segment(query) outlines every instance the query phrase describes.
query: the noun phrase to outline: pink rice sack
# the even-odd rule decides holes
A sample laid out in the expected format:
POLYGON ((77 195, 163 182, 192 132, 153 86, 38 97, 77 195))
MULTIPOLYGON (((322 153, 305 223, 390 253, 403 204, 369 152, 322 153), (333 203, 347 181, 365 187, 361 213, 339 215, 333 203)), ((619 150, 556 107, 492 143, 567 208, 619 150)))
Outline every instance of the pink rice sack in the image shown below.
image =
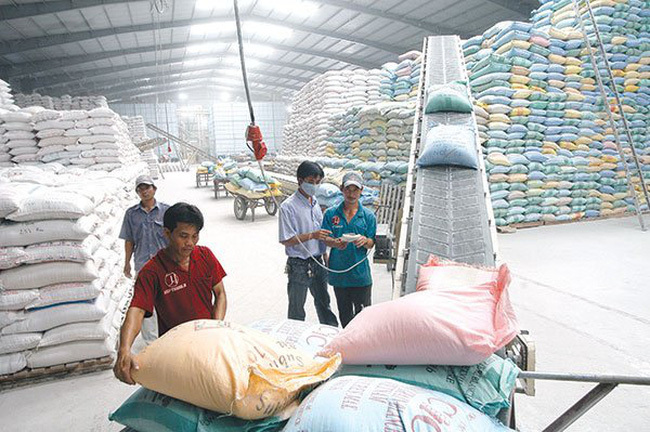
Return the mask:
POLYGON ((497 268, 481 268, 453 262, 442 261, 432 256, 427 264, 421 267, 416 292, 395 300, 374 305, 366 308, 350 322, 348 326, 323 349, 322 354, 341 353, 344 364, 443 365, 474 365, 480 363, 513 339, 519 331, 516 317, 507 293, 507 288, 511 280, 509 270, 505 264, 497 268))

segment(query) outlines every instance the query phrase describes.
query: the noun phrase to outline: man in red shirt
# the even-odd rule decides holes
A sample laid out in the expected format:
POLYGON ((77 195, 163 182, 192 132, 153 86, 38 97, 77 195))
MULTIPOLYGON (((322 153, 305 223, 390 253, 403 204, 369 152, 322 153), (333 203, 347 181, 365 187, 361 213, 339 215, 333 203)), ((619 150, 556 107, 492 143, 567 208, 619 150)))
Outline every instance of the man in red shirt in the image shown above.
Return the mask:
POLYGON ((135 384, 131 376, 131 369, 139 368, 132 358, 131 347, 140 330, 144 318, 152 315, 154 308, 158 316, 159 336, 181 323, 198 319, 224 319, 227 303, 223 280, 226 274, 218 260, 207 247, 197 246, 200 231, 204 223, 202 214, 197 207, 186 203, 178 203, 166 210, 163 220, 164 234, 170 243, 146 263, 139 273, 134 288, 134 294, 121 331, 118 356, 114 369, 117 378, 128 384, 135 384))

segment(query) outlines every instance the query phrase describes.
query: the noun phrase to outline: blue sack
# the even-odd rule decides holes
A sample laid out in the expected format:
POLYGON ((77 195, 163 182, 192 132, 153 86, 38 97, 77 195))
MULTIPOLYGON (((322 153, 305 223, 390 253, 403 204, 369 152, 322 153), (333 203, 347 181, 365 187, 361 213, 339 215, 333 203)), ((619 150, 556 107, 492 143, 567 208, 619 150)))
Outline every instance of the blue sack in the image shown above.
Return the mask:
POLYGON ((478 165, 474 131, 468 128, 463 126, 442 125, 434 127, 427 133, 425 149, 420 155, 417 162, 418 166, 423 167, 446 165, 464 166, 470 168, 477 169, 478 165))

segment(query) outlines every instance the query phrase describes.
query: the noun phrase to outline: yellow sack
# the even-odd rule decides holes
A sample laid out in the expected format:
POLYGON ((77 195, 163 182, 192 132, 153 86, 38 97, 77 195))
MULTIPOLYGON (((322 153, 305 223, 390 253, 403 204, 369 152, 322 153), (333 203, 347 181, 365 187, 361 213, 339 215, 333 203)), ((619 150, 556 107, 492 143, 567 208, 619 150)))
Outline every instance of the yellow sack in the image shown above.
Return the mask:
POLYGON ((233 323, 215 320, 195 320, 177 326, 155 341, 134 358, 140 370, 133 370, 132 375, 135 381, 147 388, 207 409, 247 419, 259 419, 275 415, 286 417, 296 406, 295 402, 300 391, 304 388, 328 379, 336 370, 342 361, 339 354, 329 358, 317 357, 287 345, 261 332, 233 323))
POLYGON ((565 74, 570 75, 578 75, 582 72, 583 68, 577 65, 570 65, 565 67, 565 74))
POLYGON ((548 57, 549 61, 550 61, 553 63, 562 65, 566 62, 566 58, 562 56, 555 54, 550 54, 548 57))
POLYGON ((529 108, 523 107, 516 107, 515 109, 514 107, 510 114, 512 116, 528 116, 531 114, 531 110, 529 108))
POLYGON ((522 90, 517 90, 515 94, 513 94, 512 98, 515 99, 527 99, 532 95, 533 91, 529 89, 520 89, 522 90))
POLYGON ((509 82, 515 84, 527 84, 532 80, 526 76, 518 75, 512 75, 510 78, 509 82))
MULTIPOLYGON (((640 65, 646 65, 650 64, 650 57, 641 57, 639 61, 639 67, 636 69, 634 70, 638 70, 640 67, 640 65)), ((632 65, 627 65, 630 66, 632 65)))
POLYGON ((610 44, 611 43, 614 45, 621 45, 626 43, 627 41, 627 37, 621 36, 613 36, 615 37, 612 37, 610 44))
POLYGON ((635 92, 639 90, 640 88, 639 86, 633 85, 626 85, 624 89, 626 93, 627 92, 635 92))
POLYGON ((528 76, 530 72, 530 70, 524 67, 520 66, 512 66, 511 71, 512 74, 523 76, 528 76))

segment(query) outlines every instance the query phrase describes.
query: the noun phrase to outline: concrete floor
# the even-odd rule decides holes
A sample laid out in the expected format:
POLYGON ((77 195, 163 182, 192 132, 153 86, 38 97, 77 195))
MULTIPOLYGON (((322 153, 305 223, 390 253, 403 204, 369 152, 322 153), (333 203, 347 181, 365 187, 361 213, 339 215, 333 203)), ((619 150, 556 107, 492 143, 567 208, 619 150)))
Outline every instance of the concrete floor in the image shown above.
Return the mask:
MULTIPOLYGON (((612 220, 530 229, 499 236, 501 259, 508 263, 515 277, 510 291, 522 328, 529 330, 536 341, 538 370, 551 372, 650 375, 650 233, 642 233, 635 218, 612 220)), ((158 198, 170 203, 182 200, 197 204, 206 217, 206 226, 202 232, 201 243, 212 248, 228 273, 225 283, 229 302, 227 319, 241 323, 267 317, 282 317, 286 315, 286 278, 283 272, 285 260, 282 246, 277 243, 277 220, 260 209, 254 223, 234 219, 232 198, 214 200, 211 188, 196 189, 193 173, 168 173, 165 180, 158 181, 158 198)), ((119 431, 121 427, 108 421, 106 416, 136 389, 119 383, 109 371, 98 373, 3 392, 0 396, 0 428, 4 431, 119 431)), ((650 430, 650 388, 622 387, 617 389, 571 428, 576 431, 630 430, 641 431, 650 430)), ((587 391, 591 385, 537 382, 537 397, 517 396, 517 416, 522 431, 539 431, 587 391)), ((385 301, 390 298, 391 280, 385 266, 373 265, 374 288, 373 302, 385 301)), ((315 310, 308 299, 307 320, 316 322, 315 310)))

